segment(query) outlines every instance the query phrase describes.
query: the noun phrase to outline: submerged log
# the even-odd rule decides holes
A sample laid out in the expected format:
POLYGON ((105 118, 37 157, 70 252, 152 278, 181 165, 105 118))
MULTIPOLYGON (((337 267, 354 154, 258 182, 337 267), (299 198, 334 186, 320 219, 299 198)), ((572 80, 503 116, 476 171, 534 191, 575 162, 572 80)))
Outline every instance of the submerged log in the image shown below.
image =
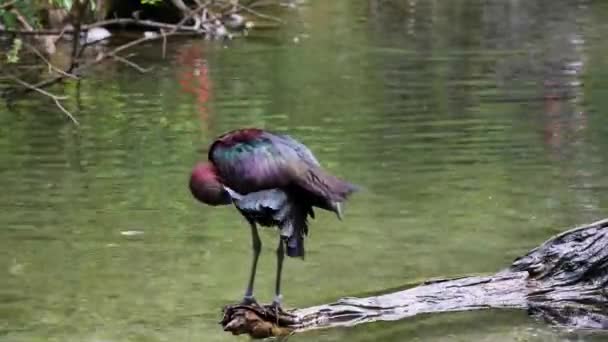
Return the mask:
POLYGON ((233 305, 224 308, 224 316, 221 323, 224 329, 235 334, 248 334, 255 338, 282 336, 309 330, 343 326, 351 326, 367 322, 399 320, 421 314, 503 308, 527 310, 532 316, 556 325, 578 329, 608 329, 608 229, 608 218, 597 222, 570 230, 553 237, 527 254, 518 258, 507 268, 493 275, 485 276, 474 276, 451 279, 430 280, 410 289, 367 298, 343 298, 334 303, 277 313, 268 307, 233 305))

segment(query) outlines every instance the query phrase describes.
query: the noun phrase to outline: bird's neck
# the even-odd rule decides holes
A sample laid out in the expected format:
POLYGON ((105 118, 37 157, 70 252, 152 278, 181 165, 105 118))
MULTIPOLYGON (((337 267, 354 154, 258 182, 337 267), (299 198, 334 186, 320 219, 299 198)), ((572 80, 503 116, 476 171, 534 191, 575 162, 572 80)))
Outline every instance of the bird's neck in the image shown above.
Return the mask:
POLYGON ((228 192, 224 189, 223 185, 220 181, 214 166, 208 163, 204 164, 198 164, 194 169, 191 175, 189 184, 192 195, 200 201, 206 204, 215 206, 218 205, 226 205, 232 203, 232 199, 228 192))

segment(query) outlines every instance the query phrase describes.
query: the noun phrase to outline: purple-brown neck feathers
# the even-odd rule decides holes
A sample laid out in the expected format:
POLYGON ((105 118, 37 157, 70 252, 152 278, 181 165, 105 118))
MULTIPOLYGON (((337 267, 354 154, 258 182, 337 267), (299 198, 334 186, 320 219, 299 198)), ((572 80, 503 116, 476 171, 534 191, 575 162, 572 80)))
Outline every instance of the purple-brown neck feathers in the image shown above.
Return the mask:
POLYGON ((232 200, 228 192, 224 189, 214 166, 209 163, 199 163, 194 168, 191 175, 189 185, 192 194, 195 198, 204 203, 213 206, 231 204, 232 200))

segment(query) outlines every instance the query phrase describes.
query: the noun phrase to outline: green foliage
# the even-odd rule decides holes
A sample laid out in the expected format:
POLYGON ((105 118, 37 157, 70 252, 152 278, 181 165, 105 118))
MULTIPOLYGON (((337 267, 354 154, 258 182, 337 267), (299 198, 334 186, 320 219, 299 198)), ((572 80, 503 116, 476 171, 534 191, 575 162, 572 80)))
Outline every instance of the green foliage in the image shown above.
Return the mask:
POLYGON ((156 5, 162 2, 164 0, 140 0, 141 2, 141 4, 148 5, 156 5))
POLYGON ((0 9, 0 23, 6 26, 6 28, 13 29, 19 29, 20 27, 17 17, 14 12, 9 9, 15 8, 24 18, 27 22, 35 28, 40 27, 40 20, 39 15, 40 13, 41 3, 36 1, 17 1, 10 8, 6 9, 0 9))
POLYGON ((22 40, 19 38, 15 38, 11 47, 7 54, 7 62, 10 63, 17 63, 19 60, 19 53, 22 47, 22 40))
MULTIPOLYGON (((49 0, 50 3, 57 7, 69 10, 73 7, 74 0, 49 0)), ((94 11, 96 8, 96 1, 89 0, 88 3, 90 10, 94 11)), ((86 1, 80 0, 81 3, 84 3, 86 1)))
POLYGON ((14 28, 16 25, 16 18, 12 13, 5 10, 0 10, 0 23, 1 23, 8 28, 14 28))
POLYGON ((50 2, 55 6, 69 10, 72 6, 73 4, 73 0, 51 0, 50 2))

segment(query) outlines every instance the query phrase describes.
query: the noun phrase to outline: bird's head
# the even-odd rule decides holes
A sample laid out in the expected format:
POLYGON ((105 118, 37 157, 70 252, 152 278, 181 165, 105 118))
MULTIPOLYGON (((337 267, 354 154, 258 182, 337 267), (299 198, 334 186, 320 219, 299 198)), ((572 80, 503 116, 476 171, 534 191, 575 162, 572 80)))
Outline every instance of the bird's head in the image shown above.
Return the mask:
POLYGON ((189 185, 192 195, 198 200, 206 204, 214 206, 232 204, 232 199, 230 195, 225 189, 218 175, 215 167, 210 163, 199 163, 194 168, 191 174, 189 185))

